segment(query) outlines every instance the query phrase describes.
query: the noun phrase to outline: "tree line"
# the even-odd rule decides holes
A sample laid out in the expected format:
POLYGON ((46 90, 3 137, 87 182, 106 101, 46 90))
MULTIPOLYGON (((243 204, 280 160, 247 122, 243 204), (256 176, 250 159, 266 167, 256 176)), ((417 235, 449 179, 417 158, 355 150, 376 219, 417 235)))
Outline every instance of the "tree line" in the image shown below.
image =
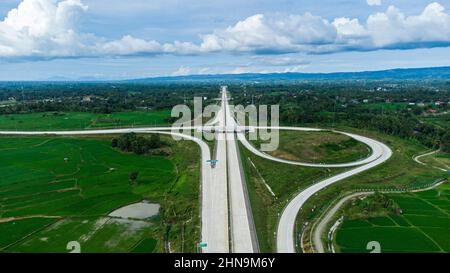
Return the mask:
POLYGON ((150 151, 161 148, 168 145, 163 141, 161 140, 159 134, 152 134, 149 138, 147 137, 140 136, 134 133, 127 133, 112 139, 111 145, 113 148, 117 148, 124 152, 132 152, 140 155, 144 154, 148 154, 150 151))

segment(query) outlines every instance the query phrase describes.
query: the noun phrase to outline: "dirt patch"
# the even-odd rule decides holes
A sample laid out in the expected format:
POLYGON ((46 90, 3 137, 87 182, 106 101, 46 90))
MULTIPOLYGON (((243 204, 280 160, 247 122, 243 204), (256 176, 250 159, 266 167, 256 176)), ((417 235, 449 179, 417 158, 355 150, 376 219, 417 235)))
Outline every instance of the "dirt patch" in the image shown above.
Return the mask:
POLYGON ((15 217, 1 218, 0 219, 0 223, 4 223, 16 221, 28 219, 39 218, 57 219, 61 219, 63 217, 59 216, 52 216, 38 215, 34 215, 32 216, 15 217))
POLYGON ((296 161, 300 160, 298 159, 300 158, 292 154, 285 151, 278 150, 274 150, 276 151, 269 152, 269 154, 275 157, 287 160, 296 161))

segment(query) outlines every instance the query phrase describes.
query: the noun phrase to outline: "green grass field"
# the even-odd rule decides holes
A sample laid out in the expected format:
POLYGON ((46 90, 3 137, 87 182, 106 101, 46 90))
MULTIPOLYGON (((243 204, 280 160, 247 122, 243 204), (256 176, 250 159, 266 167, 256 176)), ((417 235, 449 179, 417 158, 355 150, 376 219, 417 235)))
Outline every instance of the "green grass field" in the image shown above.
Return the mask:
POLYGON ((170 110, 164 110, 160 111, 142 112, 137 111, 133 112, 117 112, 110 114, 101 114, 82 112, 54 113, 54 112, 22 114, 0 115, 0 130, 23 130, 27 131, 36 130, 62 130, 85 129, 108 128, 113 128, 129 126, 134 126, 138 127, 143 126, 167 125, 166 119, 170 117, 170 110))
POLYGON ((380 243, 382 252, 450 252, 450 184, 446 183, 434 189, 422 192, 403 194, 394 194, 388 195, 402 208, 402 214, 398 215, 392 214, 382 217, 363 219, 345 220, 336 232, 335 244, 338 251, 343 252, 369 252, 366 248, 368 242, 372 241, 376 241, 380 243))
MULTIPOLYGON (((110 147, 110 138, 55 138, 35 137, 31 138, 1 137, 0 142, 0 172, 3 176, 0 180, 0 250, 8 252, 66 252, 66 244, 70 241, 80 241, 84 252, 130 252, 144 239, 156 240, 154 251, 162 252, 164 245, 163 238, 166 233, 175 250, 195 251, 194 243, 198 237, 198 205, 199 177, 198 146, 189 142, 176 142, 167 137, 162 138, 170 144, 173 153, 170 157, 142 156, 123 153, 110 147), (108 213, 122 206, 142 200, 142 199, 161 204, 161 216, 149 221, 131 224, 122 222, 106 217, 108 213), (129 172, 140 171, 136 186, 129 183, 129 172), (182 242, 179 226, 191 233, 192 237, 182 242), (188 219, 193 220, 186 225, 188 219)), ((143 247, 149 251, 149 247, 143 247)))
MULTIPOLYGON (((400 190, 406 188, 412 188, 423 187, 436 181, 449 178, 450 174, 435 169, 430 166, 424 166, 416 162, 412 159, 414 155, 425 153, 428 149, 417 142, 383 134, 371 131, 361 130, 345 127, 346 128, 339 128, 343 131, 352 132, 368 136, 381 141, 388 145, 393 151, 393 156, 386 162, 374 168, 360 174, 356 175, 330 186, 323 190, 306 202, 297 219, 297 231, 301 232, 303 224, 307 222, 311 223, 315 222, 322 213, 336 200, 342 197, 344 193, 357 189, 386 190, 384 189, 400 190)), ((309 236, 305 236, 305 240, 309 240, 309 236)), ((306 228, 309 229, 311 225, 306 228)))
MULTIPOLYGON (((278 150, 267 152, 273 156, 289 160, 316 163, 342 163, 354 161, 368 157, 371 151, 368 146, 345 135, 336 133, 329 131, 315 132, 281 130, 279 133, 280 140, 278 150)), ((254 141, 255 147, 260 147, 261 141, 254 141)))

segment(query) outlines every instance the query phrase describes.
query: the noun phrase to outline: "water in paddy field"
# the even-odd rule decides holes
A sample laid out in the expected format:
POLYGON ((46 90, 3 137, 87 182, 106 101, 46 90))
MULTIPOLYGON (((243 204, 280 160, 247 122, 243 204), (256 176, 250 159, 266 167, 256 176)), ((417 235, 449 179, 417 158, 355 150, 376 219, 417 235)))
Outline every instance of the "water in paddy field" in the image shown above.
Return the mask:
POLYGON ((114 217, 122 218, 126 219, 130 218, 135 219, 147 219, 154 216, 158 215, 160 207, 160 205, 159 204, 155 204, 144 202, 141 202, 129 205, 120 208, 110 213, 109 216, 114 217))

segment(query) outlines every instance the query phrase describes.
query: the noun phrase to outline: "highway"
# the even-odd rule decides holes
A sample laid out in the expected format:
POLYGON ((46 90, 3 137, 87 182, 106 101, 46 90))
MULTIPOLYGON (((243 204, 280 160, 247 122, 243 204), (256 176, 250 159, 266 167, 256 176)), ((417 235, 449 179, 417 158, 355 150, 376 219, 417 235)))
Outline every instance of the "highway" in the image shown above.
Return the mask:
POLYGON ((63 131, 65 130, 55 131, 0 131, 0 135, 10 135, 43 136, 47 136, 56 135, 60 136, 83 135, 95 135, 112 134, 137 133, 143 133, 155 131, 174 131, 174 135, 177 135, 176 131, 184 129, 188 130, 192 129, 196 129, 196 127, 152 127, 132 128, 110 129, 83 130, 63 131))
MULTIPOLYGON (((353 169, 321 181, 305 189, 296 195, 287 205, 284 209, 277 228, 277 252, 282 253, 295 253, 296 248, 295 243, 295 224, 298 213, 306 201, 319 191, 337 182, 370 169, 383 163, 392 156, 392 152, 390 148, 384 144, 376 140, 355 134, 338 131, 332 131, 346 135, 369 146, 372 152, 370 156, 364 159, 348 163, 334 164, 323 164, 309 163, 286 160, 274 157, 255 148, 245 137, 245 133, 241 132, 237 133, 238 138, 246 148, 255 154, 263 158, 277 162, 294 165, 313 167, 330 168, 357 167, 353 169)), ((324 129, 300 127, 266 127, 258 127, 248 128, 251 130, 263 129, 280 130, 308 131, 328 131, 324 129)))
MULTIPOLYGON (((215 238, 210 236, 202 240, 208 243, 208 247, 202 250, 204 252, 225 253, 229 253, 229 233, 228 194, 227 151, 225 135, 220 132, 216 132, 215 135, 216 142, 215 147, 215 158, 217 161, 215 168, 208 167, 212 170, 213 176, 212 184, 212 189, 215 195, 208 199, 212 202, 209 206, 204 206, 204 208, 211 211, 211 220, 205 221, 214 225, 211 230, 211 234, 213 237, 215 232, 218 236, 215 238)), ((225 127, 225 114, 222 110, 218 112, 216 122, 218 127, 225 127)), ((203 192, 203 196, 209 193, 203 192)))
POLYGON ((216 169, 212 169, 209 160, 211 160, 211 152, 209 146, 201 139, 191 136, 174 132, 179 129, 185 129, 188 127, 149 127, 147 128, 133 128, 94 130, 62 131, 0 131, 0 135, 16 135, 39 136, 47 136, 92 135, 133 133, 155 133, 176 136, 192 141, 199 145, 201 152, 201 189, 202 193, 201 200, 202 204, 201 209, 201 238, 202 242, 207 242, 207 246, 202 249, 202 252, 219 253, 227 253, 229 250, 228 227, 227 183, 226 180, 226 158, 225 145, 219 145, 223 151, 218 154, 225 154, 216 169))
MULTIPOLYGON (((287 204, 280 218, 277 230, 277 252, 295 252, 294 232, 297 215, 304 203, 314 194, 328 186, 381 164, 391 157, 392 152, 387 146, 380 142, 369 138, 344 132, 335 131, 349 136, 368 145, 373 153, 367 158, 353 162, 338 164, 318 164, 285 160, 274 157, 258 150, 245 138, 245 133, 237 129, 240 125, 236 122, 230 109, 226 87, 222 87, 221 98, 221 108, 215 117, 203 127, 154 127, 88 130, 60 131, 0 131, 0 135, 43 135, 47 136, 56 135, 90 135, 134 133, 158 133, 176 136, 193 141, 201 147, 201 203, 201 241, 207 245, 202 248, 202 252, 209 253, 253 253, 259 251, 258 243, 245 181, 245 177, 242 168, 237 140, 241 141, 246 148, 257 155, 270 160, 287 164, 314 167, 357 167, 350 170, 319 182, 305 189, 299 193, 287 204), (218 160, 214 169, 208 161, 212 159, 209 146, 201 139, 176 132, 182 130, 215 130, 216 142, 214 159, 218 160)), ((323 129, 298 127, 255 127, 248 130, 262 129, 308 131, 323 131, 323 129)))
POLYGON ((236 123, 229 107, 226 87, 223 87, 222 92, 222 109, 224 109, 226 134, 229 187, 230 217, 231 221, 230 225, 231 235, 231 244, 233 253, 254 253, 259 251, 250 202, 248 196, 245 179, 245 175, 242 168, 239 150, 236 137, 235 135, 236 123))
POLYGON ((233 131, 227 132, 227 122, 234 128, 234 118, 229 114, 226 87, 222 87, 221 108, 214 119, 207 124, 208 126, 216 124, 216 144, 215 159, 217 163, 214 169, 211 165, 211 152, 208 145, 202 140, 185 134, 177 133, 178 130, 200 129, 196 127, 153 127, 112 129, 56 131, 0 131, 0 135, 51 136, 94 135, 131 133, 156 133, 176 136, 193 141, 201 147, 201 168, 202 176, 201 187, 202 195, 201 199, 202 205, 201 218, 202 216, 201 241, 207 245, 201 249, 203 253, 230 253, 230 243, 232 247, 231 251, 237 253, 247 253, 256 252, 258 248, 252 219, 250 206, 246 192, 244 176, 241 166, 237 143, 233 131))
MULTIPOLYGON (((279 158, 274 157, 266 153, 262 152, 253 146, 246 138, 244 133, 239 133, 238 135, 239 139, 248 150, 261 157, 274 161, 287 164, 311 167, 331 168, 352 167, 361 165, 366 164, 375 160, 382 156, 384 151, 380 145, 378 141, 362 136, 345 132, 333 131, 334 132, 344 134, 356 140, 364 143, 371 148, 372 152, 370 156, 364 159, 352 162, 347 163, 335 164, 327 164, 309 163, 287 160, 279 158)), ((313 131, 317 132, 324 131, 330 131, 328 130, 314 128, 296 127, 251 127, 251 129, 261 129, 282 130, 305 131, 313 131)))
POLYGON ((313 237, 312 237, 314 249, 316 251, 319 253, 325 253, 325 247, 323 244, 321 237, 325 232, 327 224, 328 224, 337 212, 342 206, 345 203, 349 200, 358 197, 371 194, 373 193, 365 192, 357 192, 359 193, 354 193, 347 196, 338 201, 331 209, 330 208, 316 226, 318 227, 313 228, 313 237))
POLYGON ((316 183, 297 194, 288 204, 285 208, 278 223, 277 234, 277 252, 282 253, 295 253, 296 248, 295 241, 295 224, 298 213, 308 199, 321 190, 329 186, 342 180, 365 171, 381 164, 388 160, 392 156, 392 152, 390 148, 384 144, 375 140, 371 140, 369 143, 372 151, 382 150, 381 156, 380 156, 375 160, 366 164, 316 183))

